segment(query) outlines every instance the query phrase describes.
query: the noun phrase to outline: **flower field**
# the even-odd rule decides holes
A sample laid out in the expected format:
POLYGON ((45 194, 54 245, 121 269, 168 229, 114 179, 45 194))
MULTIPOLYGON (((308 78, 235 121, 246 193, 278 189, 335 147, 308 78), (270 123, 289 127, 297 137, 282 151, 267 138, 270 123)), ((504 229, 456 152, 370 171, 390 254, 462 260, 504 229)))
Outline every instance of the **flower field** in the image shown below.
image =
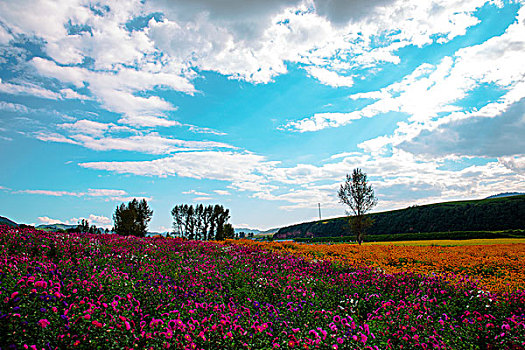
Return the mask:
MULTIPOLYGON (((404 272, 433 276, 438 275, 449 282, 457 282, 474 281, 479 288, 495 293, 510 292, 518 290, 525 290, 525 273, 522 269, 525 265, 525 243, 513 244, 495 244, 487 245, 491 240, 478 240, 479 245, 461 244, 460 241, 447 241, 457 245, 444 247, 438 245, 440 241, 435 241, 435 245, 406 246, 398 242, 394 245, 378 244, 370 243, 360 247, 354 244, 319 245, 301 244, 290 242, 266 242, 242 241, 244 245, 256 246, 276 252, 282 252, 302 257, 306 259, 321 259, 358 268, 365 267, 371 267, 389 274, 404 272)), ((508 242, 510 240, 492 240, 492 241, 508 242)), ((419 244, 423 242, 411 242, 419 244)))
MULTIPOLYGON (((114 235, 65 234, 28 230, 15 230, 3 227, 0 232, 0 348, 5 349, 165 349, 440 349, 523 349, 525 345, 525 292, 520 288, 491 292, 468 279, 447 279, 438 274, 433 278, 422 271, 406 268, 392 271, 373 264, 374 268, 349 262, 351 255, 348 247, 336 254, 328 251, 303 252, 297 247, 283 247, 229 241, 224 243, 188 241, 178 239, 121 237, 114 235)), ((399 262, 397 248, 382 247, 399 262)), ((503 246, 499 254, 504 256, 507 250, 503 246)), ((407 256, 413 247, 405 247, 407 256)))

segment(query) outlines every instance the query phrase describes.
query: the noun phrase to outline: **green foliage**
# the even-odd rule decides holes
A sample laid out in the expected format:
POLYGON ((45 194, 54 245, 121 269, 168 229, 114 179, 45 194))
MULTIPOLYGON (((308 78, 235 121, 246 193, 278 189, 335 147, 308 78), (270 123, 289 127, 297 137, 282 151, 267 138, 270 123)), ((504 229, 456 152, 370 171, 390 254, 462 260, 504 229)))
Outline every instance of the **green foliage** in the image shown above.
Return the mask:
POLYGON ((353 233, 355 233, 357 242, 361 244, 365 235, 366 229, 372 225, 373 221, 370 217, 365 217, 365 214, 373 208, 377 203, 372 186, 368 184, 366 173, 363 173, 360 168, 355 168, 351 176, 346 174, 346 180, 340 187, 338 194, 340 201, 348 206, 351 211, 347 213, 350 215, 349 222, 353 233))
POLYGON ((232 239, 234 238, 235 234, 233 226, 229 223, 226 223, 224 226, 224 234, 225 238, 232 239))
MULTIPOLYGON (((508 238, 525 238, 525 230, 505 230, 503 231, 461 231, 439 232, 413 233, 391 234, 378 234, 370 236, 369 237, 368 241, 375 242, 409 241, 428 240, 454 240, 477 239, 508 238)), ((356 238, 353 236, 341 236, 337 237, 323 237, 301 238, 296 238, 294 241, 306 243, 331 243, 354 242, 356 238)))
POLYGON ((146 200, 142 199, 140 202, 136 199, 132 199, 127 205, 123 203, 117 207, 113 216, 115 233, 126 236, 128 235, 132 235, 140 237, 144 237, 147 231, 148 224, 154 212, 149 207, 146 200))
POLYGON ((199 204, 196 206, 184 204, 174 206, 171 212, 173 219, 173 234, 177 236, 187 238, 191 240, 221 240, 234 237, 234 232, 228 231, 234 229, 227 222, 230 217, 229 213, 229 209, 225 209, 222 205, 206 206, 199 204), (225 225, 229 225, 228 229, 225 225), (227 228, 228 232, 224 232, 227 228))
POLYGON ((83 219, 78 222, 77 230, 78 229, 79 231, 77 232, 89 232, 90 226, 88 220, 84 219, 83 219))
MULTIPOLYGON (((366 215, 375 221, 368 230, 368 240, 375 240, 375 235, 387 234, 462 231, 482 231, 525 230, 525 195, 517 196, 479 200, 440 203, 421 206, 414 206, 404 209, 366 215)), ((346 217, 327 220, 304 223, 281 228, 273 237, 277 239, 317 237, 339 237, 348 235, 346 217)))

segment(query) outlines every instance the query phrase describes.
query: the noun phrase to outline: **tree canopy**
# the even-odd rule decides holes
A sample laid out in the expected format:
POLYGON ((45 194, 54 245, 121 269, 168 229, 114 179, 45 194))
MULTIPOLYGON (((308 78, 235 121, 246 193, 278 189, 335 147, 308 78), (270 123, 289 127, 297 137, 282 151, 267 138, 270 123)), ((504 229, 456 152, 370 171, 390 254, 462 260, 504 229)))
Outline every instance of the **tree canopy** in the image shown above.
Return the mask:
POLYGON ((233 228, 227 222, 230 217, 229 213, 229 209, 225 209, 222 205, 206 206, 199 204, 195 206, 186 204, 175 205, 171 212, 173 219, 173 233, 178 236, 197 240, 223 240, 226 238, 233 238, 233 228))
POLYGON ((132 235, 140 237, 144 237, 147 232, 147 228, 153 214, 153 210, 150 209, 146 200, 144 198, 140 201, 134 199, 127 204, 123 203, 117 207, 113 216, 114 224, 114 232, 120 235, 129 236, 127 235, 132 235))
POLYGON ((352 210, 346 214, 350 216, 349 220, 352 231, 355 233, 357 242, 361 244, 363 240, 366 228, 372 225, 372 220, 364 215, 373 208, 377 203, 373 188, 368 182, 366 173, 364 173, 358 168, 353 170, 352 175, 347 174, 345 182, 340 187, 338 194, 340 201, 348 206, 352 210))

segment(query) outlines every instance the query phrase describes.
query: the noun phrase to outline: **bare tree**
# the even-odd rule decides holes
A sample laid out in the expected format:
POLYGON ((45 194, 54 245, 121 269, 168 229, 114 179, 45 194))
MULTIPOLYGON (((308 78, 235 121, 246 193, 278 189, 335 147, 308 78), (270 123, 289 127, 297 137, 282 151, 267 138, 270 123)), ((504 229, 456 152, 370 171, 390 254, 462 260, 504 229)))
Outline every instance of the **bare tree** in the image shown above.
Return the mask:
POLYGON ((365 174, 358 168, 353 170, 352 176, 346 174, 346 180, 340 187, 338 194, 340 201, 348 206, 352 210, 348 212, 350 225, 353 232, 355 232, 357 242, 361 245, 367 227, 368 227, 372 224, 372 220, 364 215, 373 208, 377 203, 372 186, 368 184, 366 172, 365 174))

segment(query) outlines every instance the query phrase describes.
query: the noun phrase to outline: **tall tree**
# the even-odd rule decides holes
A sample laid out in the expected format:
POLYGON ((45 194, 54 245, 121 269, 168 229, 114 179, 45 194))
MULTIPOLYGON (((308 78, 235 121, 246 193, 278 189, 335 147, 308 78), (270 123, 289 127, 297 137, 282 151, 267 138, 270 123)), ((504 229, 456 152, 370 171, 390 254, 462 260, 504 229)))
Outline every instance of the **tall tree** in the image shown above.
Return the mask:
POLYGON ((231 239, 235 238, 235 232, 233 226, 229 223, 225 223, 223 229, 224 233, 224 237, 228 239, 231 239))
POLYGON ((373 208, 377 203, 372 186, 368 183, 366 173, 364 173, 358 168, 353 170, 352 176, 346 174, 346 180, 340 187, 338 194, 340 201, 348 206, 352 211, 348 212, 351 229, 355 233, 357 242, 361 245, 367 228, 372 224, 372 220, 364 215, 373 208))
POLYGON ((208 240, 209 238, 208 233, 208 229, 210 225, 212 217, 213 207, 210 205, 205 207, 203 211, 202 226, 202 239, 204 240, 208 240))
POLYGON ((189 238, 187 239, 208 240, 216 239, 221 240, 232 235, 229 227, 226 233, 224 229, 230 216, 229 210, 220 205, 211 206, 211 205, 206 206, 199 204, 194 207, 193 205, 181 204, 175 206, 172 210, 174 232, 179 234, 179 236, 189 238))
POLYGON ((140 202, 136 199, 132 199, 127 205, 123 203, 117 207, 113 216, 115 233, 126 236, 131 235, 142 237, 146 235, 149 222, 154 212, 149 207, 146 200, 142 199, 140 202))
POLYGON ((177 205, 172 209, 171 213, 173 217, 173 224, 174 234, 180 236, 178 237, 182 237, 183 231, 183 211, 182 213, 183 206, 181 205, 177 205))
POLYGON ((89 232, 90 227, 89 222, 87 219, 82 219, 78 221, 77 228, 76 232, 82 232, 86 233, 89 232))
POLYGON ((229 209, 224 209, 224 207, 223 206, 215 205, 214 210, 214 217, 216 221, 216 232, 215 239, 218 240, 224 240, 225 238, 224 226, 227 221, 230 217, 229 213, 229 209))
POLYGON ((202 204, 198 204, 195 208, 195 239, 197 240, 201 240, 202 238, 202 231, 203 221, 204 211, 204 207, 202 204))

